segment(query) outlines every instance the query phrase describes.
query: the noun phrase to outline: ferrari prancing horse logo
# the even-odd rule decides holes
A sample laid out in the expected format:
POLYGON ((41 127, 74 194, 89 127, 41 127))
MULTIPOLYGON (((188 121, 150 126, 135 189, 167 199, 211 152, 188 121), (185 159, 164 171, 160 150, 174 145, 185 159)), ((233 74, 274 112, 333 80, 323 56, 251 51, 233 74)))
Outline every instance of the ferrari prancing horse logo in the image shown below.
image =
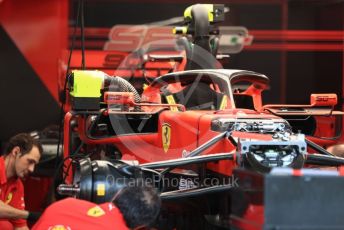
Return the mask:
POLYGON ((165 154, 168 150, 170 145, 171 135, 171 128, 169 124, 165 123, 162 126, 162 141, 163 147, 165 154))
POLYGON ((88 210, 87 215, 93 217, 99 217, 105 215, 105 214, 104 210, 99 207, 100 206, 96 206, 88 210))

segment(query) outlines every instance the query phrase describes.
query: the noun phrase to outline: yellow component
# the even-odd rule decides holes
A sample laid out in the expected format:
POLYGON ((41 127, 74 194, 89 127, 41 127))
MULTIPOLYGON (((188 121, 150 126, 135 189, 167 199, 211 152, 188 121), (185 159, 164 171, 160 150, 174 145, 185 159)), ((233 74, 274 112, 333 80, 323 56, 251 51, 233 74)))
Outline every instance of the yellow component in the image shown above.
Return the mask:
POLYGON ((182 30, 183 35, 184 34, 188 34, 187 33, 188 28, 187 27, 183 27, 182 30))
POLYGON ((105 184, 101 183, 97 184, 97 196, 105 196, 105 184))
MULTIPOLYGON (((174 99, 173 95, 167 95, 169 96, 165 96, 167 101, 169 105, 175 105, 176 103, 174 99)), ((170 109, 172 111, 177 112, 178 110, 179 109, 175 106, 171 106, 170 109)))
POLYGON ((143 90, 146 90, 148 86, 147 84, 143 84, 143 90))
POLYGON ((226 109, 227 105, 227 96, 225 95, 224 94, 221 101, 220 108, 218 109, 222 110, 226 109))
POLYGON ((187 19, 187 18, 191 19, 191 17, 192 19, 191 10, 193 6, 194 5, 187 7, 184 12, 184 18, 187 19))
POLYGON ((73 82, 73 88, 71 93, 70 94, 75 97, 88 97, 99 98, 101 95, 101 89, 104 78, 104 73, 100 71, 86 71, 76 70, 72 72, 74 77, 73 82))
POLYGON ((165 123, 162 126, 162 141, 163 147, 165 154, 168 150, 170 145, 171 137, 171 128, 169 124, 165 123))
POLYGON ((105 214, 104 210, 99 207, 100 206, 96 206, 92 208, 87 211, 87 215, 93 217, 99 217, 105 214))
POLYGON ((6 199, 5 204, 9 204, 11 201, 13 197, 13 193, 10 192, 7 196, 6 199))
POLYGON ((188 28, 186 27, 174 27, 172 32, 174 33, 172 34, 187 34, 187 32, 188 28))
POLYGON ((212 4, 202 4, 207 8, 208 12, 208 18, 209 22, 213 22, 214 20, 214 14, 213 16, 214 10, 214 5, 212 4))
MULTIPOLYGON (((214 14, 213 16, 214 10, 214 5, 212 4, 200 4, 205 7, 208 11, 208 18, 209 22, 213 22, 214 20, 214 14)), ((194 5, 187 7, 184 12, 184 18, 187 19, 192 19, 192 15, 191 12, 192 8, 194 5)))

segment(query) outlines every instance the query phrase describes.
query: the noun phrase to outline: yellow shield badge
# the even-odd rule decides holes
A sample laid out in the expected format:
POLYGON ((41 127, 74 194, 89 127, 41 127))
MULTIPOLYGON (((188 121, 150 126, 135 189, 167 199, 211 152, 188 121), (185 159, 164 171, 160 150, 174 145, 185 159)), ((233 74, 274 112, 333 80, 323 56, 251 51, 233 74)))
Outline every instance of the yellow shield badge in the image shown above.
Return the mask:
POLYGON ((100 206, 96 206, 88 210, 87 215, 93 217, 99 217, 105 214, 104 210, 99 207, 100 206))
POLYGON ((169 124, 165 123, 162 126, 162 141, 163 147, 165 154, 168 150, 170 145, 171 135, 171 128, 169 124))

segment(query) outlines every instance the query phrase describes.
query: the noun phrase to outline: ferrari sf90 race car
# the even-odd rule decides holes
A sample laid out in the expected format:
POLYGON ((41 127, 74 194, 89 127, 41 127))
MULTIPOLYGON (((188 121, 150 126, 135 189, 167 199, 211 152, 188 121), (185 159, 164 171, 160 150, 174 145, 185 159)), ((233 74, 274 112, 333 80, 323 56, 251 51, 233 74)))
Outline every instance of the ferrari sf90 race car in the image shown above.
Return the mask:
MULTIPOLYGON (((238 70, 208 69, 206 70, 193 70, 171 73, 157 78, 146 88, 140 97, 136 91, 129 83, 119 77, 111 77, 99 71, 74 71, 70 79, 72 83, 70 97, 71 110, 66 113, 64 127, 64 144, 65 168, 71 172, 66 179, 71 185, 63 184, 58 189, 61 194, 72 195, 99 203, 110 200, 115 193, 132 179, 139 178, 153 183, 161 192, 161 196, 165 204, 161 218, 162 229, 195 227, 203 221, 226 227, 235 222, 242 223, 237 219, 230 220, 234 216, 253 216, 260 229, 264 224, 262 188, 251 194, 255 190, 254 186, 263 186, 264 175, 276 168, 291 168, 290 172, 279 172, 292 176, 303 175, 301 169, 313 166, 341 166, 344 160, 331 154, 321 147, 336 142, 327 138, 321 138, 322 117, 326 116, 330 122, 326 125, 332 126, 341 112, 332 111, 337 99, 334 94, 315 94, 311 96, 312 103, 308 105, 262 105, 261 92, 268 88, 269 79, 264 75, 250 71, 238 70), (74 167, 74 175, 72 178, 70 163, 89 155, 94 161, 83 159, 74 167), (310 118, 316 127, 311 130, 308 126, 310 118), (246 191, 240 184, 251 187, 246 191), (95 91, 92 97, 92 87, 95 91), (293 126, 296 119, 297 125, 293 126)), ((331 135, 336 136, 336 128, 331 135)))

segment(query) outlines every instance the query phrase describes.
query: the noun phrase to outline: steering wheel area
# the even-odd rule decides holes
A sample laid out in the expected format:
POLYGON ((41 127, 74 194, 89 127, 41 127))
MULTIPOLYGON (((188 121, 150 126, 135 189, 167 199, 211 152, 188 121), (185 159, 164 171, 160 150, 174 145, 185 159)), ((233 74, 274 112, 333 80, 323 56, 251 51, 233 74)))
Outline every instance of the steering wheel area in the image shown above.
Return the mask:
POLYGON ((228 95, 229 90, 227 86, 228 84, 224 79, 216 77, 216 74, 204 72, 185 71, 176 73, 169 74, 156 79, 144 92, 142 95, 142 100, 151 102, 173 104, 181 104, 185 106, 187 110, 220 110, 229 108, 231 104, 228 95))

